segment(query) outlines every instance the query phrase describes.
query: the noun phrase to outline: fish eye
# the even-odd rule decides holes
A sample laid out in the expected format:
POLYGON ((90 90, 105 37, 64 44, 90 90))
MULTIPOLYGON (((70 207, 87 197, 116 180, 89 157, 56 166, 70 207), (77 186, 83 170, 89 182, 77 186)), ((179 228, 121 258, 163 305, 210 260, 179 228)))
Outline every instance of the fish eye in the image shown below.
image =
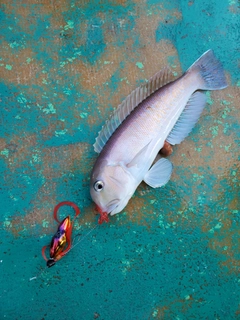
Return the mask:
POLYGON ((99 192, 103 190, 104 184, 103 182, 99 180, 100 181, 96 181, 93 186, 95 190, 95 191, 99 192))

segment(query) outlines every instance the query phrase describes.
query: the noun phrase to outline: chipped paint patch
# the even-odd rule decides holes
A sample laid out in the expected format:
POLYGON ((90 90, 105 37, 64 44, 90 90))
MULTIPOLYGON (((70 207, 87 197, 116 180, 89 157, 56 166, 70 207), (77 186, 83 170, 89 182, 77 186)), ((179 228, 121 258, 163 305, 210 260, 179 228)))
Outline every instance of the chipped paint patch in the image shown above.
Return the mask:
POLYGON ((55 114, 56 112, 56 110, 52 103, 49 103, 46 108, 44 108, 42 109, 44 113, 49 114, 55 114))
POLYGON ((8 63, 5 67, 5 69, 9 70, 10 72, 12 69, 12 65, 8 65, 8 63))
POLYGON ((140 62, 136 62, 136 66, 140 69, 143 69, 144 67, 144 65, 140 62))

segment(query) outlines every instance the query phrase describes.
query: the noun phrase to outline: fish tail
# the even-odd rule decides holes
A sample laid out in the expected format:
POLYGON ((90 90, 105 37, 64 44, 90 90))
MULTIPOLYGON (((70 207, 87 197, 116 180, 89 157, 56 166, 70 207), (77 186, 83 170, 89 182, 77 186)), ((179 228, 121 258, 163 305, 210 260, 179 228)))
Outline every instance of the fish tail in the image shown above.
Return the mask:
POLYGON ((198 75, 199 85, 198 89, 205 90, 219 90, 227 87, 227 83, 224 72, 223 68, 220 62, 215 56, 212 50, 208 50, 187 70, 187 73, 191 73, 193 72, 198 75))

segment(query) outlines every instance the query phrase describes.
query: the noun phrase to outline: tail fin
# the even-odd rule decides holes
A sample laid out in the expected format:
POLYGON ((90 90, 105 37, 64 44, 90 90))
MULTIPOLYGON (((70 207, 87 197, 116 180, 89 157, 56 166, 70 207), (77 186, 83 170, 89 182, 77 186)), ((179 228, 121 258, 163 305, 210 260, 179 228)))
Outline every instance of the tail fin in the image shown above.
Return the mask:
POLYGON ((197 89, 206 90, 219 90, 227 87, 227 82, 225 77, 223 68, 221 64, 217 59, 214 54, 212 50, 208 50, 187 70, 188 73, 193 72, 197 72, 201 78, 199 84, 199 88, 197 89))

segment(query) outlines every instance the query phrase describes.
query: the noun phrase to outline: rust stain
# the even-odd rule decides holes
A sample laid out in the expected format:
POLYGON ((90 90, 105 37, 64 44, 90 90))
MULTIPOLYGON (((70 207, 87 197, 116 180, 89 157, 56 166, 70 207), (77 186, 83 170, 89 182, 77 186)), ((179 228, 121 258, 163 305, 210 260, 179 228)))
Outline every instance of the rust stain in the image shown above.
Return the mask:
POLYGON ((96 212, 94 203, 90 204, 92 205, 86 207, 80 208, 81 212, 81 216, 79 218, 79 224, 82 225, 89 225, 94 226, 97 222, 99 217, 97 212, 96 212))
POLYGON ((168 306, 161 306, 154 308, 154 311, 153 311, 148 319, 153 319, 153 313, 155 314, 154 317, 156 319, 162 320, 167 319, 165 320, 169 319, 169 314, 165 313, 168 312, 170 310, 172 310, 174 305, 178 305, 178 308, 181 308, 181 312, 184 313, 185 313, 191 308, 193 303, 195 302, 192 296, 193 295, 189 295, 188 299, 180 299, 178 298, 171 302, 170 302, 168 306))
POLYGON ((154 310, 151 315, 150 315, 148 319, 153 319, 153 312, 154 314, 154 319, 161 320, 167 319, 166 318, 166 311, 170 310, 169 309, 169 306, 160 306, 162 307, 158 307, 154 308, 154 310))
MULTIPOLYGON (((153 19, 147 17, 147 22, 139 20, 137 26, 143 33, 142 43, 144 43, 144 36, 148 36, 149 46, 144 45, 140 46, 140 53, 134 50, 134 44, 132 38, 126 39, 124 47, 118 47, 114 44, 122 37, 121 28, 117 35, 113 24, 104 25, 103 28, 105 41, 107 46, 100 60, 94 66, 79 60, 76 60, 71 63, 64 66, 65 71, 79 76, 79 89, 82 88, 87 91, 93 92, 97 97, 97 108, 105 119, 108 115, 106 112, 106 107, 109 106, 116 108, 129 93, 136 88, 136 82, 141 79, 147 79, 154 75, 156 71, 167 65, 167 55, 172 55, 177 56, 176 50, 173 45, 167 42, 155 43, 155 29, 158 23, 153 19), (121 81, 117 83, 117 88, 113 94, 108 85, 116 71, 120 72, 120 77, 121 81), (144 65, 144 71, 137 68, 136 63, 139 59, 139 55, 145 58, 141 59, 144 65), (124 67, 120 69, 120 63, 124 60, 124 67), (132 57, 131 61, 126 60, 126 55, 132 57)), ((88 120, 90 124, 95 124, 94 115, 91 115, 88 120)), ((83 25, 83 35, 86 34, 86 25, 83 25)), ((177 62, 176 71, 179 71, 179 62, 177 62)))
POLYGON ((238 315, 240 315, 240 304, 238 308, 238 309, 235 314, 238 315))
POLYGON ((60 121, 51 121, 51 119, 50 118, 48 125, 42 130, 41 131, 41 136, 42 136, 44 141, 49 139, 49 137, 53 137, 55 133, 55 132, 60 126, 60 130, 64 130, 64 122, 60 121))
POLYGON ((16 136, 12 138, 9 144, 5 144, 5 148, 9 151, 9 155, 6 161, 8 165, 10 170, 13 171, 17 168, 22 166, 22 163, 27 159, 29 160, 33 150, 36 145, 37 145, 36 140, 36 135, 28 135, 30 136, 22 137, 16 136))
POLYGON ((37 194, 33 199, 33 209, 29 212, 28 212, 23 216, 16 213, 11 217, 8 218, 11 223, 11 227, 5 228, 8 232, 10 232, 16 237, 20 237, 21 233, 27 230, 28 233, 35 236, 40 236, 45 233, 49 234, 54 232, 56 227, 53 219, 53 209, 57 202, 55 193, 56 187, 56 183, 49 180, 39 189, 37 194), (49 225, 43 226, 43 220, 49 221, 49 225))
MULTIPOLYGON (((124 211, 126 212, 126 216, 125 219, 121 218, 118 223, 122 225, 128 225, 130 221, 135 224, 144 225, 148 228, 150 228, 150 225, 149 216, 155 218, 152 211, 148 208, 146 213, 146 211, 147 205, 144 199, 137 196, 132 197, 129 202, 124 211)), ((118 218, 113 216, 112 219, 116 218, 118 218)), ((122 213, 118 214, 121 215, 121 214, 122 213)))
MULTIPOLYGON (((209 238, 209 247, 217 253, 217 254, 225 257, 224 261, 220 262, 222 266, 226 266, 230 272, 237 272, 240 265, 240 261, 237 260, 234 255, 240 250, 240 243, 233 240, 236 235, 236 230, 233 226, 233 216, 232 211, 238 209, 239 209, 239 198, 233 198, 231 202, 227 202, 227 209, 223 203, 222 207, 222 212, 216 212, 215 216, 210 216, 207 212, 205 215, 202 226, 202 231, 205 233, 210 232, 214 232, 214 237, 209 238), (212 222, 215 219, 218 223, 219 227, 215 229, 212 222)), ((215 201, 222 204, 225 198, 225 192, 221 192, 215 201)), ((229 183, 232 183, 228 176, 225 178, 230 180, 229 183)))
MULTIPOLYGON (((136 28, 141 36, 139 42, 143 44, 140 48, 140 54, 144 68, 144 74, 147 79, 154 75, 158 71, 164 67, 168 65, 167 57, 172 56, 178 57, 177 51, 173 44, 168 41, 163 40, 158 43, 157 44, 155 40, 156 34, 156 30, 160 22, 165 22, 165 16, 176 16, 177 19, 181 20, 181 13, 178 11, 170 12, 162 8, 162 10, 156 9, 160 13, 157 19, 155 19, 155 14, 153 19, 152 15, 143 15, 138 19, 136 19, 136 28), (147 43, 145 42, 147 38, 147 43)), ((176 65, 173 71, 180 72, 180 64, 177 58, 176 65)), ((144 12, 147 12, 147 5, 144 12)), ((141 74, 139 72, 139 77, 141 74)))
POLYGON ((240 243, 233 242, 233 237, 235 236, 236 230, 232 229, 232 221, 230 217, 229 217, 225 214, 226 215, 221 218, 221 225, 222 225, 220 229, 214 232, 214 238, 210 239, 209 242, 209 247, 216 252, 217 252, 217 254, 225 257, 225 260, 221 262, 221 266, 226 266, 228 271, 232 272, 236 272, 238 273, 240 265, 240 261, 235 258, 236 251, 237 252, 239 252, 240 248, 240 243))
POLYGON ((6 143, 5 139, 1 138, 0 139, 0 148, 1 152, 5 147, 6 149, 6 143))
POLYGON ((117 4, 115 5, 119 4, 125 6, 126 4, 126 0, 115 0, 114 2, 113 0, 113 5, 114 5, 117 4))
POLYGON ((44 86, 43 81, 45 75, 41 73, 43 67, 34 59, 35 53, 29 48, 18 50, 17 54, 10 52, 7 43, 3 43, 1 53, 2 59, 2 63, 12 65, 12 70, 10 71, 4 68, 1 68, 2 76, 7 81, 18 85, 23 84, 31 85, 31 84, 44 86), (28 64, 27 60, 28 58, 32 60, 28 64))
MULTIPOLYGON (((99 124, 99 116, 98 116, 96 111, 95 110, 90 113, 92 114, 88 116, 87 121, 89 125, 90 128, 97 124, 98 126, 99 124)), ((97 137, 97 131, 96 133, 95 138, 97 137)))
POLYGON ((230 12, 233 14, 239 14, 239 6, 235 5, 230 5, 228 11, 229 9, 229 13, 230 12))
POLYGON ((48 224, 51 226, 48 228, 44 228, 42 227, 42 223, 44 219, 48 219, 48 221, 51 221, 51 215, 47 213, 46 214, 46 209, 42 208, 40 209, 35 209, 30 213, 26 214, 24 217, 15 215, 12 217, 10 217, 12 227, 8 229, 15 237, 19 237, 21 232, 27 230, 29 234, 34 235, 40 235, 46 232, 46 230, 50 233, 52 230, 51 225, 53 224, 48 224), (39 231, 37 231, 37 225, 39 231))
POLYGON ((53 147, 49 148, 43 150, 43 172, 44 176, 50 179, 58 177, 65 172, 70 172, 72 168, 76 168, 77 162, 81 168, 81 172, 88 170, 85 164, 80 165, 82 157, 87 153, 90 148, 90 145, 86 143, 76 143, 78 144, 57 147, 53 147), (58 162, 58 167, 56 170, 53 166, 58 162), (86 170, 83 169, 86 168, 86 170))
POLYGON ((8 1, 4 0, 0 2, 2 3, 0 4, 4 4, 4 9, 6 13, 10 14, 13 12, 15 12, 20 15, 24 18, 23 21, 26 22, 24 19, 28 18, 33 12, 43 15, 48 15, 61 10, 63 12, 68 10, 72 7, 68 0, 51 1, 45 0, 26 0, 24 1, 24 5, 18 5, 18 6, 8 1))

